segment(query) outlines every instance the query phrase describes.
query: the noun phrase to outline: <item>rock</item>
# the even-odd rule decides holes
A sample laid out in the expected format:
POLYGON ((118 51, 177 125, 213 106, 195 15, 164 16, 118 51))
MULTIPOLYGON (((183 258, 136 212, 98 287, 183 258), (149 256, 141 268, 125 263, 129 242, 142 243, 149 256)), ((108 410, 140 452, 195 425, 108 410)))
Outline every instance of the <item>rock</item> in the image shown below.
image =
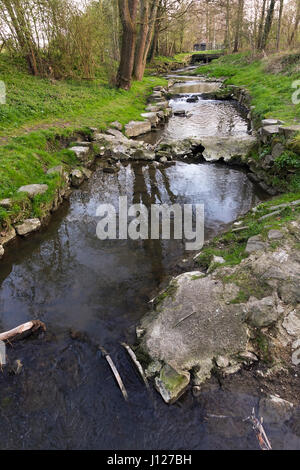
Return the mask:
POLYGON ((296 310, 294 310, 288 314, 285 318, 282 324, 282 325, 288 333, 290 335, 295 337, 300 338, 300 312, 296 310))
POLYGON ((296 134, 300 132, 300 125, 294 125, 290 126, 280 126, 279 128, 280 134, 282 134, 284 135, 286 139, 288 139, 295 136, 296 134))
POLYGON ((86 163, 89 159, 90 154, 90 150, 89 147, 81 146, 75 146, 69 149, 69 150, 75 153, 78 160, 82 163, 86 163))
POLYGON ((123 126, 120 122, 116 121, 112 122, 110 125, 111 127, 116 129, 120 131, 122 131, 123 127, 123 126))
POLYGON ((266 155, 262 160, 261 164, 263 169, 267 169, 271 168, 274 164, 275 158, 274 159, 273 155, 266 155))
POLYGON ((177 109, 179 110, 174 110, 174 116, 180 116, 185 117, 186 115, 186 110, 182 109, 177 109))
POLYGON ((86 168, 82 168, 82 172, 85 178, 86 179, 90 179, 92 175, 92 171, 86 168))
POLYGON ((239 359, 243 360, 243 362, 247 364, 251 363, 256 362, 258 361, 258 357, 253 353, 249 351, 246 351, 239 353, 239 359))
POLYGON ((191 97, 186 100, 188 103, 197 103, 195 102, 199 101, 199 97, 196 95, 195 95, 191 97))
POLYGON ((279 210, 272 212, 263 216, 258 219, 259 222, 261 222, 269 218, 273 217, 277 215, 280 215, 281 211, 279 210))
POLYGON ((262 128, 261 131, 262 136, 271 137, 279 133, 279 127, 277 126, 267 126, 262 128))
POLYGON ((200 385, 210 376, 215 364, 214 359, 219 356, 231 356, 246 350, 248 339, 247 327, 243 320, 241 309, 239 305, 224 302, 224 295, 227 301, 235 299, 239 289, 231 284, 224 285, 220 280, 216 279, 211 275, 205 276, 200 272, 183 274, 174 279, 163 296, 157 300, 155 314, 150 317, 145 318, 141 325, 146 330, 139 347, 154 360, 158 360, 170 365, 177 371, 187 371, 194 369, 195 385, 200 385))
POLYGON ((281 314, 281 310, 276 308, 277 306, 273 297, 266 297, 260 300, 253 297, 251 297, 245 306, 246 320, 248 323, 257 328, 268 327, 276 323, 279 318, 281 314))
POLYGON ((147 133, 151 131, 151 123, 148 121, 130 121, 125 127, 125 132, 128 138, 129 137, 134 137, 147 133))
POLYGON ((161 369, 159 377, 155 377, 155 384, 156 388, 163 398, 167 404, 172 404, 178 400, 182 396, 186 390, 189 384, 190 380, 190 373, 186 372, 179 373, 169 365, 166 365, 161 369))
POLYGON ((169 106, 169 105, 168 101, 160 101, 156 103, 156 106, 159 107, 159 110, 164 110, 168 108, 169 106))
POLYGON ((168 158, 166 157, 161 157, 160 159, 160 163, 167 163, 168 162, 168 158))
POLYGON ((278 144, 275 144, 272 150, 272 157, 275 159, 279 157, 284 153, 285 149, 284 145, 280 143, 276 143, 278 144))
POLYGON ((32 185, 28 185, 20 187, 18 191, 20 193, 27 193, 27 195, 31 198, 33 198, 38 195, 44 194, 48 189, 48 185, 46 184, 30 184, 32 185))
POLYGON ((116 129, 108 129, 107 128, 106 133, 115 137, 121 142, 126 143, 128 142, 128 139, 124 136, 122 132, 116 129))
POLYGON ((273 119, 266 119, 262 120, 262 126, 264 127, 271 126, 275 126, 281 124, 281 121, 280 121, 273 119))
POLYGON ((216 360, 216 363, 219 368, 225 368, 229 366, 230 362, 228 358, 223 356, 218 356, 216 360))
POLYGON ((276 424, 281 425, 285 422, 289 421, 293 413, 294 405, 291 403, 276 396, 270 395, 270 398, 262 398, 259 403, 259 416, 263 418, 264 422, 268 424, 276 424))
POLYGON ((4 246, 3 247, 16 238, 16 232, 14 228, 12 227, 7 230, 3 232, 0 232, 0 245, 4 246))
POLYGON ((159 361, 154 361, 152 362, 151 362, 145 371, 145 373, 146 377, 150 378, 156 375, 161 371, 162 367, 162 363, 159 361))
POLYGON ((11 199, 7 198, 6 199, 0 200, 0 207, 4 208, 5 209, 10 209, 12 207, 12 203, 11 199))
POLYGON ((161 107, 156 105, 149 105, 146 107, 146 111, 152 113, 156 113, 160 111, 161 111, 161 107))
POLYGON ((211 263, 208 269, 208 273, 210 273, 216 266, 217 265, 221 265, 225 263, 226 262, 224 258, 222 257, 216 256, 214 255, 212 259, 211 263))
POLYGON ((18 235, 23 236, 25 236, 40 229, 41 225, 41 221, 39 219, 35 218, 33 219, 29 219, 25 220, 22 224, 16 226, 16 230, 18 235))
POLYGON ((216 137, 205 137, 198 140, 200 145, 204 147, 202 154, 205 160, 212 162, 217 161, 222 159, 227 162, 235 158, 242 160, 246 157, 253 148, 257 141, 255 137, 248 135, 250 136, 246 136, 216 137))
POLYGON ((156 127, 159 122, 159 118, 157 113, 153 112, 150 112, 146 113, 142 113, 141 116, 145 119, 149 120, 151 124, 152 127, 156 127))
POLYGON ((282 239, 284 235, 282 231, 276 230, 270 230, 268 234, 268 239, 271 240, 278 240, 282 239))
POLYGON ((54 167, 53 167, 48 170, 47 173, 48 175, 57 174, 61 175, 63 176, 65 172, 64 169, 63 165, 59 165, 54 167))
POLYGON ((71 178, 71 183, 73 187, 78 188, 83 183, 85 178, 83 173, 81 170, 77 169, 76 169, 72 171, 70 176, 71 178))
POLYGON ((0 245, 0 259, 3 257, 5 252, 3 247, 4 246, 0 245))
POLYGON ((256 251, 263 250, 267 247, 267 244, 266 243, 262 241, 262 237, 259 235, 249 238, 248 240, 245 252, 249 254, 256 251))
POLYGON ((240 364, 235 364, 233 365, 232 365, 223 369, 223 375, 227 376, 228 375, 232 375, 236 373, 241 369, 242 365, 240 364))

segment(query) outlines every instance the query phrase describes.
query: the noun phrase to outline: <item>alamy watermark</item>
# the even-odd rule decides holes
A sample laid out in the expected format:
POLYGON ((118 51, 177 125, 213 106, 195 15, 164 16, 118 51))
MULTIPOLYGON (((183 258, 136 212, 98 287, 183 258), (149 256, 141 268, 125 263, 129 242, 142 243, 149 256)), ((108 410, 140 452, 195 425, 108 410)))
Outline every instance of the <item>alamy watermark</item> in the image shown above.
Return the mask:
POLYGON ((186 204, 182 205, 178 204, 169 205, 165 204, 154 204, 149 208, 141 203, 132 205, 128 207, 128 200, 126 195, 119 198, 119 204, 118 211, 113 204, 103 204, 99 205, 96 212, 96 216, 101 218, 97 225, 96 233, 99 240, 124 240, 128 239, 135 240, 169 240, 172 238, 176 240, 186 240, 185 246, 187 251, 199 250, 203 247, 204 241, 204 204, 186 204), (173 238, 171 234, 173 228, 173 238))
POLYGON ((300 104, 300 80, 297 80, 292 83, 292 88, 296 90, 292 95, 292 102, 295 106, 296 105, 300 104))
POLYGON ((6 86, 4 82, 5 81, 0 80, 0 105, 6 104, 6 86))
POLYGON ((4 342, 2 341, 0 341, 0 368, 4 365, 6 365, 6 346, 4 342))

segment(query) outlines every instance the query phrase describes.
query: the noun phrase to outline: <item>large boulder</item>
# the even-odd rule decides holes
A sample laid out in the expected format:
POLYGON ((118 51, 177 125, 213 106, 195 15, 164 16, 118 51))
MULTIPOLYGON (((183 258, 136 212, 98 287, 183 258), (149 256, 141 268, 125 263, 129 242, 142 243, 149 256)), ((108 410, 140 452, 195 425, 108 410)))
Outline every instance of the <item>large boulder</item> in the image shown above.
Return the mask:
POLYGON ((33 198, 38 195, 44 194, 48 189, 48 185, 46 184, 30 184, 32 185, 28 185, 20 187, 18 191, 20 193, 25 193, 31 198, 33 198))
POLYGON ((146 120, 148 121, 130 121, 125 127, 125 132, 128 138, 129 137, 137 137, 137 136, 145 134, 151 131, 151 125, 150 121, 146 120))
MULTIPOLYGON (((176 371, 178 375, 187 377, 186 373, 192 369, 197 372, 198 383, 202 382, 208 378, 214 366, 214 359, 220 356, 230 357, 246 350, 248 339, 247 329, 242 317, 242 312, 240 306, 229 303, 238 295, 239 287, 229 284, 225 285, 220 281, 210 275, 205 277, 200 272, 194 272, 181 275, 174 279, 168 289, 158 297, 155 315, 145 317, 140 327, 146 331, 140 343, 142 350, 154 360, 163 362, 176 371)), ((178 391, 178 383, 176 379, 174 391, 168 387, 171 396, 176 395, 178 391)), ((163 381, 160 374, 159 385, 163 381)), ((183 379, 183 389, 187 384, 183 379)))
POLYGON ((203 152, 203 156, 206 161, 214 162, 219 160, 223 160, 228 163, 230 160, 235 159, 243 160, 249 153, 253 148, 257 142, 257 138, 252 136, 247 136, 217 137, 206 137, 199 139, 200 143, 204 148, 203 152))
POLYGON ((33 218, 35 219, 29 219, 25 220, 22 224, 16 226, 16 230, 18 235, 23 236, 25 236, 40 229, 41 225, 41 221, 37 218, 33 218))

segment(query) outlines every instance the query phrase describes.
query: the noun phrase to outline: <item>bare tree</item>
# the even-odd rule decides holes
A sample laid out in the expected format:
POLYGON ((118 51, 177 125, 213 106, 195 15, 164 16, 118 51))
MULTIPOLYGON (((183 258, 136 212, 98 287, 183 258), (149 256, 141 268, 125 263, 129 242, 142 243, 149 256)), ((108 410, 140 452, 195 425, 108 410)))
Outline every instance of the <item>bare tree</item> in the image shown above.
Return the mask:
POLYGON ((137 32, 137 23, 136 25, 139 0, 119 0, 119 9, 121 22, 123 31, 122 38, 121 57, 117 77, 117 86, 126 90, 129 90, 131 86, 132 75, 134 63, 137 32))
POLYGON ((259 50, 264 50, 266 47, 273 22, 276 0, 271 0, 266 19, 264 31, 260 47, 259 50))
POLYGON ((237 21, 236 28, 235 37, 234 48, 233 52, 235 53, 238 52, 240 44, 241 31, 243 22, 244 8, 244 0, 239 0, 238 7, 237 21))

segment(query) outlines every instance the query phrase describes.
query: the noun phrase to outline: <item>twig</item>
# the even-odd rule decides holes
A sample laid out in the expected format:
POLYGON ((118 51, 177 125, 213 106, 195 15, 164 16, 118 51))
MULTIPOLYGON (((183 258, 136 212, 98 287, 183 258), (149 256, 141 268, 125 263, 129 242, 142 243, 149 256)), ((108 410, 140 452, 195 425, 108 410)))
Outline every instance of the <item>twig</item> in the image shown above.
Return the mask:
POLYGON ((0 341, 8 341, 13 338, 23 335, 25 333, 32 333, 41 328, 44 331, 46 331, 46 327, 44 323, 38 320, 34 320, 29 322, 28 322, 6 332, 1 333, 0 336, 0 341))
POLYGON ((248 420, 252 422, 253 428, 256 434, 261 450, 268 450, 268 451, 272 450, 271 444, 267 436, 263 427, 263 418, 260 419, 260 420, 256 418, 255 412, 254 408, 253 408, 251 416, 250 416, 244 420, 244 422, 248 420))
POLYGON ((145 375, 144 371, 140 363, 137 359, 136 355, 132 349, 131 350, 130 346, 123 342, 121 344, 126 350, 128 354, 132 360, 138 371, 146 387, 149 388, 149 384, 146 376, 145 375))
POLYGON ((112 371, 120 389, 122 393, 125 400, 126 402, 128 399, 128 395, 122 380, 119 373, 114 364, 114 363, 108 353, 103 347, 99 346, 99 350, 100 350, 107 361, 112 371))
POLYGON ((175 328, 181 324, 183 322, 188 319, 193 315, 197 313, 198 312, 192 312, 192 313, 183 318, 177 322, 174 326, 174 328, 175 328))

